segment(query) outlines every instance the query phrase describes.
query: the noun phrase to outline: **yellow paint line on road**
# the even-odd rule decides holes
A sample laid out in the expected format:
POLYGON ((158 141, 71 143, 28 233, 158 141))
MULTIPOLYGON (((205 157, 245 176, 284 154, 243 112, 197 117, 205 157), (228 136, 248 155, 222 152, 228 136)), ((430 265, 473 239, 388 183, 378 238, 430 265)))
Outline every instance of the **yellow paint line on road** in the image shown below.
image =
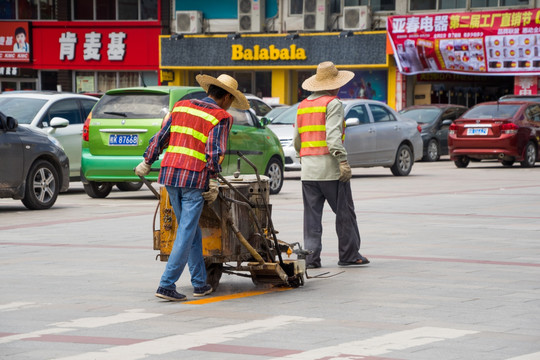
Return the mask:
POLYGON ((278 292, 283 291, 290 290, 293 288, 272 288, 270 289, 261 290, 255 291, 250 291, 233 294, 221 296, 209 297, 202 299, 183 302, 185 304, 200 305, 205 304, 235 299, 254 296, 261 295, 274 292, 278 292))

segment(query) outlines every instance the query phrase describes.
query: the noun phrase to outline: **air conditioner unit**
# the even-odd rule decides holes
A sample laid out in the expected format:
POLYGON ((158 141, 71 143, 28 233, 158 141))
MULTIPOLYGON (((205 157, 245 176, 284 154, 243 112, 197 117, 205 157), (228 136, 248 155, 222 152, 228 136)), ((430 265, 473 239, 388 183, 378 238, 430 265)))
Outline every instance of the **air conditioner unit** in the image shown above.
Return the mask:
POLYGON ((202 33, 202 25, 203 21, 202 12, 198 11, 176 11, 176 33, 202 33))
POLYGON ((329 0, 304 0, 303 17, 303 31, 327 31, 327 22, 329 7, 329 0))
POLYGON ((265 19, 265 0, 238 0, 238 32, 260 32, 264 31, 265 19))
POLYGON ((348 7, 343 7, 343 23, 342 30, 367 30, 371 28, 371 17, 370 10, 368 6, 352 6, 348 7))

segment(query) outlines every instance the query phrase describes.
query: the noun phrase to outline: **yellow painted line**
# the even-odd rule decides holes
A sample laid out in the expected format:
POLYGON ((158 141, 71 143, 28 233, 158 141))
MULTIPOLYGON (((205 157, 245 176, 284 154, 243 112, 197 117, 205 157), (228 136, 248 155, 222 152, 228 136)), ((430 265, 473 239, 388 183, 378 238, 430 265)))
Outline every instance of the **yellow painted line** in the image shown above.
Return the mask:
POLYGON ((183 302, 185 304, 200 305, 229 300, 247 297, 261 295, 274 292, 279 292, 293 289, 291 288, 270 288, 272 289, 254 291, 250 291, 233 294, 221 296, 210 297, 202 299, 183 302))

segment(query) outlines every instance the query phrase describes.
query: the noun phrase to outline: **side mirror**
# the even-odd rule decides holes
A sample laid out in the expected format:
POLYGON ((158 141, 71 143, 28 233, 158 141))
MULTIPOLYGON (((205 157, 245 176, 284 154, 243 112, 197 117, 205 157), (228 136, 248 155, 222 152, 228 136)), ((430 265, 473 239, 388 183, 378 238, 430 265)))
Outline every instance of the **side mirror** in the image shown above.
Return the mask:
POLYGON ((271 121, 271 120, 265 117, 263 117, 260 119, 260 123, 262 127, 264 127, 268 125, 271 121))
POLYGON ((453 122, 453 121, 449 119, 445 119, 444 121, 443 119, 442 125, 445 126, 450 126, 453 122))
POLYGON ((14 132, 18 127, 18 121, 14 118, 10 116, 5 116, 4 114, 0 112, 0 129, 4 131, 5 132, 14 132))
POLYGON ((349 118, 348 120, 347 118, 345 122, 347 127, 350 126, 355 126, 360 124, 359 118, 349 118))
POLYGON ((69 121, 67 119, 59 117, 53 117, 55 118, 51 119, 50 124, 51 127, 56 129, 57 128, 61 128, 66 127, 69 125, 69 121))

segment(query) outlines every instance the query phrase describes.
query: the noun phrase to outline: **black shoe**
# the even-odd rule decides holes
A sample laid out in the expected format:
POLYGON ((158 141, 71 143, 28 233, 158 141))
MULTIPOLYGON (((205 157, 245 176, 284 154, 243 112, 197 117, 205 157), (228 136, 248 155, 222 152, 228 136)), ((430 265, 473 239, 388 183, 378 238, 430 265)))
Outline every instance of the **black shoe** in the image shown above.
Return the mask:
POLYGON ((308 269, 314 269, 321 268, 321 265, 320 264, 316 264, 312 263, 310 264, 309 264, 305 267, 308 269))
POLYGON ((154 296, 171 301, 184 301, 188 298, 184 295, 179 293, 175 290, 171 290, 160 287, 159 286, 154 296))
POLYGON ((370 262, 368 259, 362 256, 360 256, 362 257, 354 262, 347 262, 339 261, 338 264, 340 266, 346 266, 351 267, 369 264, 370 262))
POLYGON ((209 294, 212 293, 213 289, 210 285, 207 284, 201 287, 195 287, 194 290, 193 296, 196 297, 201 297, 209 294))

